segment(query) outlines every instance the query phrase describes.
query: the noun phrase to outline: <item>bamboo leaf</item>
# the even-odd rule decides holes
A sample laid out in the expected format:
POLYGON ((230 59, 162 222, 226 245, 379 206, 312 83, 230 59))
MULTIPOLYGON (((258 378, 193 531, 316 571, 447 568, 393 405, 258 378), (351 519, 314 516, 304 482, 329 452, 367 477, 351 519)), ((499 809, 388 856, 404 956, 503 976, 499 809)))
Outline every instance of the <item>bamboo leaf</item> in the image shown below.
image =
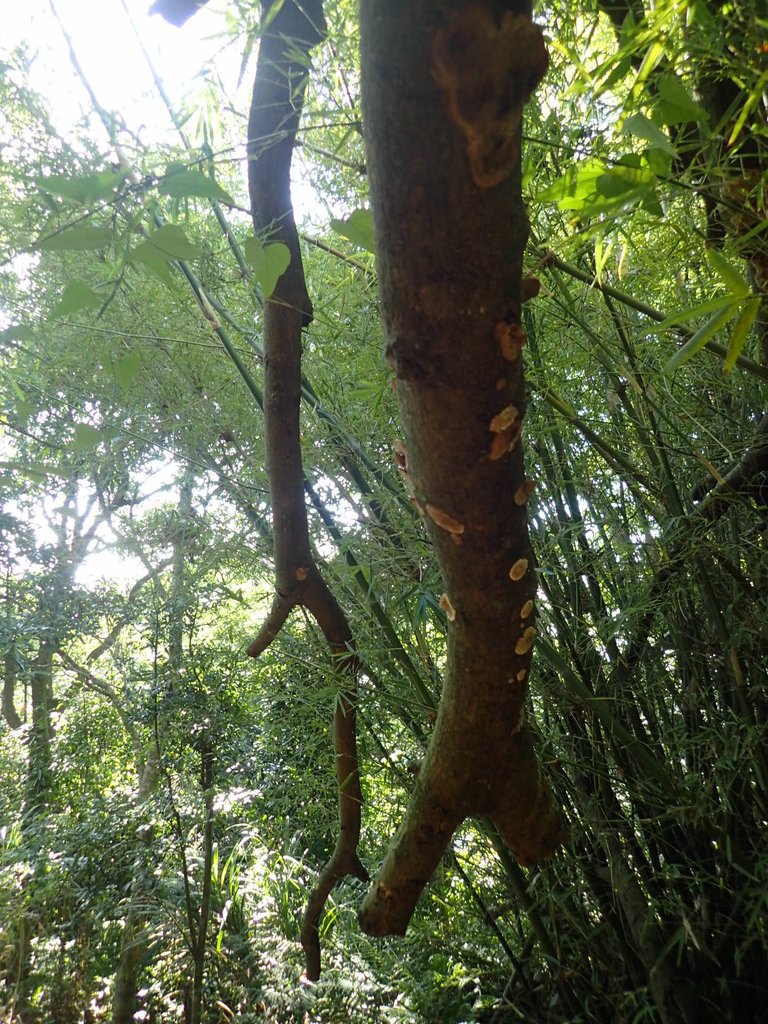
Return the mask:
POLYGON ((765 88, 768 81, 768 71, 764 71, 753 88, 749 96, 743 105, 740 113, 735 122, 727 143, 729 148, 735 144, 749 117, 758 106, 762 100, 765 88))
POLYGON ((673 372, 683 365, 705 346, 710 339, 735 315, 738 309, 738 304, 731 301, 727 305, 716 313, 668 360, 664 367, 664 372, 669 373, 673 372))
POLYGON ((659 39, 654 39, 646 52, 637 74, 633 88, 635 90, 642 86, 664 55, 664 43, 659 39))
POLYGON ((723 367, 723 375, 729 375, 743 349, 744 343, 760 309, 761 301, 759 297, 755 296, 744 303, 732 330, 728 349, 723 367))
POLYGON ((718 311, 731 305, 734 301, 731 295, 719 296, 675 313, 663 320, 648 327, 646 333, 658 333, 674 326, 688 322, 706 314, 718 311))
POLYGON ((718 251, 710 248, 707 252, 707 258, 710 264, 734 297, 740 299, 746 297, 750 291, 750 287, 738 270, 718 251))

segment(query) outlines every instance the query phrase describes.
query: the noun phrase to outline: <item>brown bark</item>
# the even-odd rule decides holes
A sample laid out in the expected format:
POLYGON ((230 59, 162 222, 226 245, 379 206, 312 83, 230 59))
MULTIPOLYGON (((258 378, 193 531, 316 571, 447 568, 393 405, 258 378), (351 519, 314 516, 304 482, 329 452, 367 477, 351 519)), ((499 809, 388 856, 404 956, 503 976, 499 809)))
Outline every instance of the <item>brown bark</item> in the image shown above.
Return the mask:
POLYGON ((311 559, 300 443, 301 335, 312 319, 312 306, 307 292, 290 192, 290 166, 307 78, 307 54, 324 36, 325 26, 321 0, 306 0, 301 4, 286 0, 262 37, 249 121, 249 189, 256 233, 287 245, 292 259, 264 308, 264 390, 265 434, 273 520, 276 590, 271 612, 247 652, 256 658, 274 639, 293 608, 301 604, 311 613, 324 635, 344 683, 335 710, 334 737, 339 795, 339 834, 336 846, 309 898, 302 927, 307 977, 315 981, 320 975, 319 920, 328 895, 337 881, 348 874, 365 881, 369 877, 357 855, 362 803, 356 749, 356 668, 351 631, 344 613, 311 559))
POLYGON ((536 581, 525 507, 532 484, 525 479, 521 435, 525 404, 520 315, 522 255, 528 232, 520 179, 520 122, 522 107, 547 67, 544 41, 525 4, 460 2, 449 5, 431 0, 361 0, 363 108, 387 358, 396 376, 406 451, 404 471, 437 553, 446 591, 442 602, 448 614, 448 663, 435 730, 406 815, 360 912, 361 927, 371 934, 404 933, 419 896, 459 824, 468 816, 489 816, 520 861, 529 864, 551 855, 560 843, 560 819, 538 765, 523 718, 533 641, 536 581))
POLYGON ((51 779, 52 738, 51 717, 53 698, 53 660, 57 647, 57 641, 42 638, 39 643, 38 651, 30 666, 30 681, 32 712, 32 726, 28 739, 27 789, 24 818, 30 820, 40 816, 48 801, 51 779))

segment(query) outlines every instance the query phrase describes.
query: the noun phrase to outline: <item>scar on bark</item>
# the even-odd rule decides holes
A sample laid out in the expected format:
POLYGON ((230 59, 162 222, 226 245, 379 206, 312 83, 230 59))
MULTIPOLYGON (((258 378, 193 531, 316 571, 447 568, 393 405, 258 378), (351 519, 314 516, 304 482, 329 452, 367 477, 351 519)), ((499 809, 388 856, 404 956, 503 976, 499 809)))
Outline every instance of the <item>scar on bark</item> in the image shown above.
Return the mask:
POLYGON ((446 24, 435 33, 432 54, 433 77, 445 95, 451 121, 465 137, 472 175, 478 188, 491 188, 506 179, 520 155, 520 135, 523 108, 547 70, 548 58, 542 30, 525 14, 505 10, 498 20, 489 7, 482 3, 473 3, 450 12, 446 24))

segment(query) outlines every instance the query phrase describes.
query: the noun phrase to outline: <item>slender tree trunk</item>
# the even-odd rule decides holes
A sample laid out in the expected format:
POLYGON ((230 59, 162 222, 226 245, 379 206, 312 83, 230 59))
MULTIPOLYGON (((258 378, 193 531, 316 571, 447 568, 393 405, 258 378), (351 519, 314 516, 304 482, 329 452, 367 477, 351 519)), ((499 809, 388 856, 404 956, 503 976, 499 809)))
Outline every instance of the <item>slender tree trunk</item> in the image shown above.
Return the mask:
MULTIPOLYGON (((145 908, 148 881, 146 863, 154 838, 152 828, 147 828, 142 838, 142 848, 139 853, 131 886, 130 898, 123 929, 120 958, 114 978, 112 1012, 112 1024, 133 1024, 135 1013, 138 1007, 138 994, 142 965, 146 957, 149 936, 145 908)), ((172 687, 181 668, 183 655, 184 619, 188 601, 186 589, 185 569, 192 516, 192 500, 194 485, 194 473, 189 467, 182 476, 177 513, 177 527, 174 533, 172 548, 171 587, 168 602, 169 613, 168 636, 168 686, 172 687)), ((138 800, 139 806, 147 804, 156 793, 159 777, 163 722, 158 722, 149 743, 144 763, 139 766, 138 800)))
POLYGON ((202 891, 196 931, 196 941, 193 945, 193 975, 190 1005, 189 1024, 200 1024, 202 1017, 202 1002, 208 927, 210 916, 213 857, 213 820, 214 816, 213 799, 213 773, 215 757, 214 752, 210 747, 208 737, 203 735, 200 742, 200 784, 203 795, 204 808, 203 861, 202 891))
POLYGON ((15 702, 15 690, 18 674, 18 658, 15 643, 11 643, 4 657, 4 671, 2 701, 2 714, 10 729, 16 729, 21 726, 22 720, 16 709, 15 702))
POLYGON ((362 802, 356 741, 357 662, 351 628, 345 614, 312 558, 305 499, 305 485, 300 438, 302 330, 310 326, 313 314, 304 274, 290 191, 290 165, 303 102, 310 50, 324 37, 325 27, 322 0, 288 0, 276 9, 268 0, 262 0, 263 13, 270 16, 260 47, 248 127, 249 187, 255 232, 286 245, 291 259, 264 308, 264 395, 265 435, 274 539, 276 591, 269 616, 247 649, 250 656, 258 657, 277 635, 294 607, 303 606, 312 615, 325 638, 339 676, 340 692, 335 706, 333 731, 338 789, 339 830, 336 845, 308 899, 301 930, 308 979, 317 981, 321 968, 319 923, 328 895, 346 874, 367 882, 368 874, 358 855, 362 802))
POLYGON ((32 725, 28 742, 27 793, 25 817, 33 818, 41 814, 48 800, 51 780, 51 708, 53 689, 53 656, 57 645, 51 640, 42 640, 31 667, 30 680, 32 711, 32 725))
MULTIPOLYGON (((130 898, 123 928, 120 957, 113 985, 112 1024, 133 1024, 138 1002, 139 977, 148 942, 146 915, 143 903, 147 888, 146 867, 147 853, 153 841, 152 829, 148 829, 134 871, 131 887, 130 898)), ((137 794, 139 806, 145 805, 156 792, 159 775, 158 751, 154 742, 149 747, 145 761, 141 769, 137 794)))

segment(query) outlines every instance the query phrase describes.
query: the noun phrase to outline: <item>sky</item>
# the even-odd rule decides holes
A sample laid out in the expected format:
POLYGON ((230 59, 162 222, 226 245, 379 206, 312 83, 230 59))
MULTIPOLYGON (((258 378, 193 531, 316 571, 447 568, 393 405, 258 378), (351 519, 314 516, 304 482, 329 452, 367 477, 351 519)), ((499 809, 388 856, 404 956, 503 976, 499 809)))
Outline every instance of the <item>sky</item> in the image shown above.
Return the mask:
MULTIPOLYGON (((164 142, 179 143, 167 109, 158 92, 142 48, 146 50, 178 115, 186 106, 199 107, 203 102, 207 71, 214 75, 217 93, 242 114, 247 114, 255 69, 256 47, 243 74, 242 66, 247 26, 234 24, 232 0, 209 0, 182 28, 171 26, 161 16, 148 14, 152 0, 18 0, 6 2, 0 39, 0 60, 17 45, 25 42, 31 62, 30 87, 46 99, 55 128, 65 136, 92 108, 90 98, 72 66, 65 38, 53 10, 70 38, 78 60, 102 108, 120 115, 127 128, 146 148, 164 142)), ((296 219, 302 223, 327 223, 327 206, 319 202, 297 159, 293 161, 292 188, 296 219)), ((96 116, 91 114, 91 137, 102 131, 96 116)), ((184 127, 194 138, 194 115, 184 127)), ((104 151, 110 152, 104 132, 104 151)))
MULTIPOLYGON (((159 15, 149 15, 149 0, 54 0, 56 12, 70 37, 79 60, 103 107, 123 114, 130 128, 145 127, 153 141, 168 135, 168 115, 156 89, 131 23, 135 26, 176 107, 195 87, 195 75, 229 41, 228 53, 218 55, 217 70, 234 89, 240 65, 239 45, 226 35, 225 3, 213 0, 180 29, 166 23, 159 15)), ((75 124, 91 103, 72 69, 66 44, 48 0, 26 0, 4 5, 2 47, 6 51, 25 40, 34 59, 31 74, 31 86, 47 98, 57 127, 65 130, 75 124)))

